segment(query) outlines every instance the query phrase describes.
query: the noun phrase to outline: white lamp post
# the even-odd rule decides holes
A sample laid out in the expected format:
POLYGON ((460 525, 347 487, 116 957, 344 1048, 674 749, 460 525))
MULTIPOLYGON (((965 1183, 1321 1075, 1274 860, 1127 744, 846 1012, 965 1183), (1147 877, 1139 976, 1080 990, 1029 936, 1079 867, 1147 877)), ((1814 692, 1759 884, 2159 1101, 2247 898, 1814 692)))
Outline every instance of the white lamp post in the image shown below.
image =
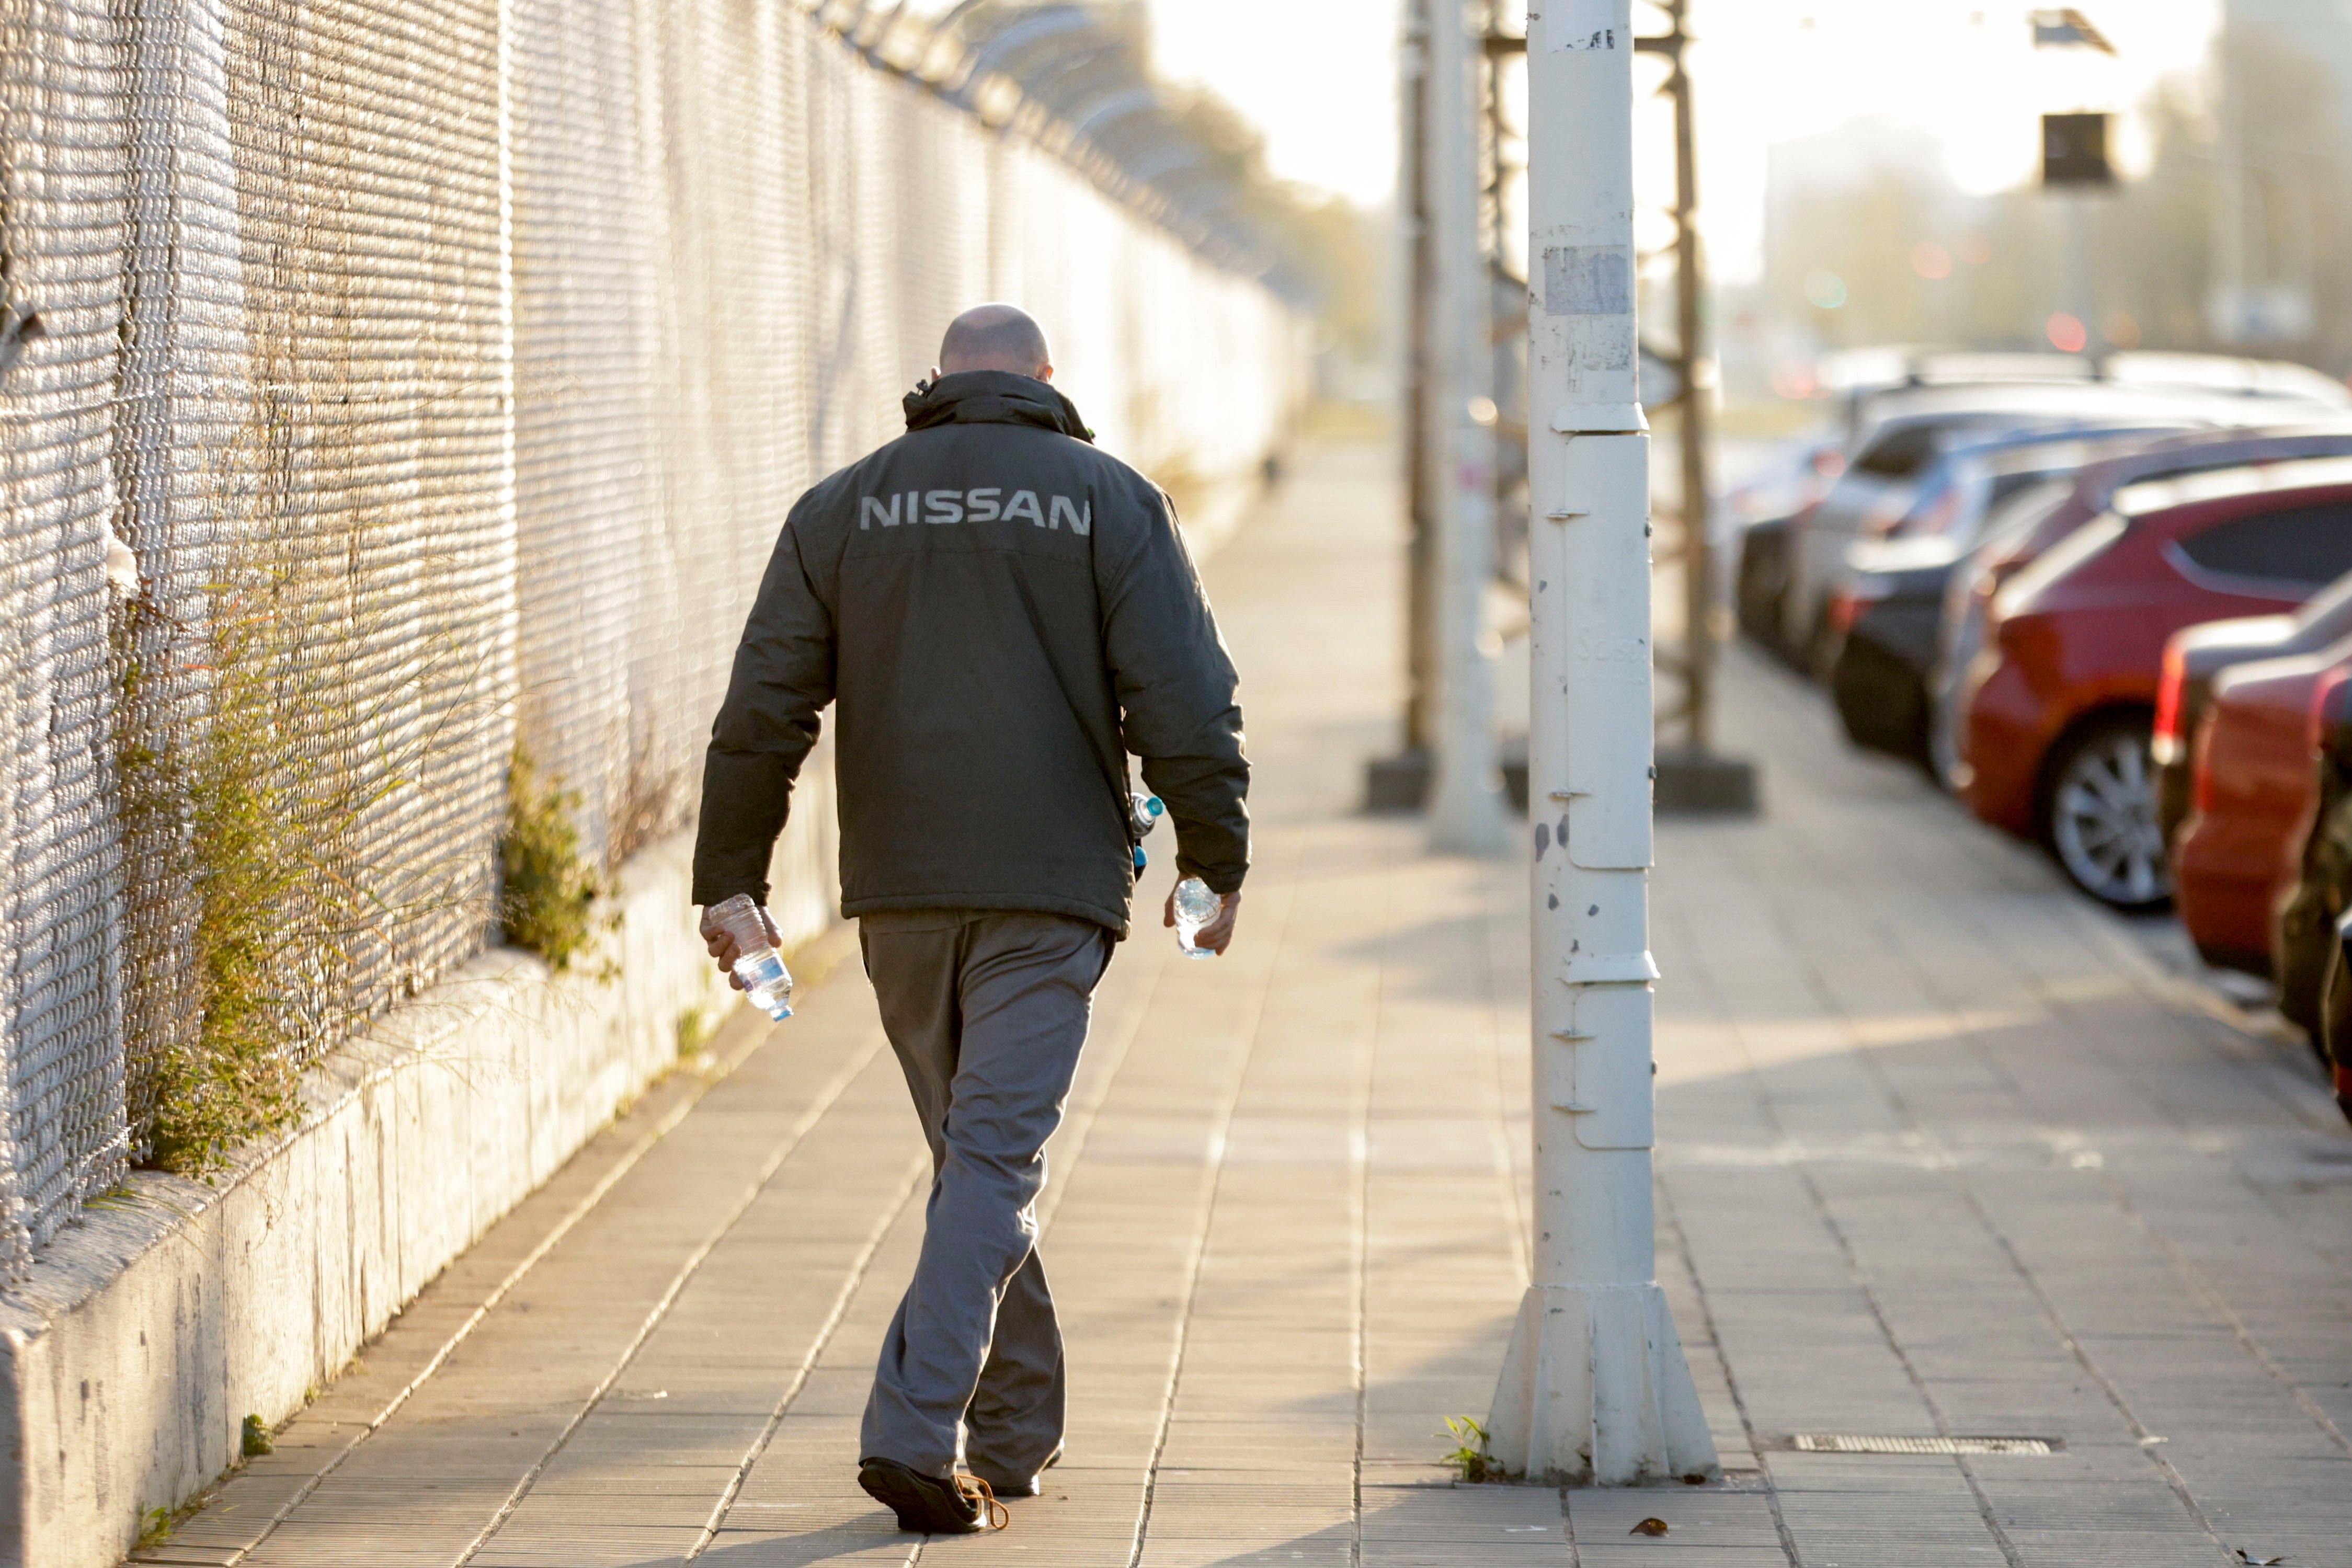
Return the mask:
POLYGON ((1652 959, 1647 946, 1653 738, 1648 439, 1636 389, 1630 0, 1535 0, 1528 9, 1532 704, 1529 772, 1533 835, 1535 1266, 1491 1414, 1492 1453, 1508 1471, 1577 1483, 1622 1485, 1717 1472, 1714 1448, 1655 1271, 1652 1190, 1652 959))

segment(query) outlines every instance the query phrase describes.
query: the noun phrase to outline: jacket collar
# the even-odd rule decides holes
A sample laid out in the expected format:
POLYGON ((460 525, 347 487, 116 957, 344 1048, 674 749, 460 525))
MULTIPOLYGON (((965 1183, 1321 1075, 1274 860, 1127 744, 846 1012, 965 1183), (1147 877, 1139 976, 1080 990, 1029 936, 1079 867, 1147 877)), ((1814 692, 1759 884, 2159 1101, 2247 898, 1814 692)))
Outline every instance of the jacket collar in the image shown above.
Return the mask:
POLYGON ((1015 373, 993 371, 972 371, 941 376, 937 382, 920 382, 903 401, 908 430, 920 430, 946 424, 1005 423, 1028 425, 1055 431, 1091 444, 1093 437, 1071 401, 1046 382, 1015 373))

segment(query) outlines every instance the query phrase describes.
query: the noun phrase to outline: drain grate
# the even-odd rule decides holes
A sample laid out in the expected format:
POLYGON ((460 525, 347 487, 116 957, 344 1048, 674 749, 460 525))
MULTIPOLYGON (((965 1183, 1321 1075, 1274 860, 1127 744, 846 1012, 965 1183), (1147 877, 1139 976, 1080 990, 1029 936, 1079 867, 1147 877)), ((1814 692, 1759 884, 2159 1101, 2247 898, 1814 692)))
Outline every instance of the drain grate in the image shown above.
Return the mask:
POLYGON ((1899 1455, 2051 1455, 2061 1446, 2053 1439, 2025 1437, 1956 1437, 1881 1435, 1799 1433, 1790 1437, 1790 1448, 1802 1452, 1899 1455))

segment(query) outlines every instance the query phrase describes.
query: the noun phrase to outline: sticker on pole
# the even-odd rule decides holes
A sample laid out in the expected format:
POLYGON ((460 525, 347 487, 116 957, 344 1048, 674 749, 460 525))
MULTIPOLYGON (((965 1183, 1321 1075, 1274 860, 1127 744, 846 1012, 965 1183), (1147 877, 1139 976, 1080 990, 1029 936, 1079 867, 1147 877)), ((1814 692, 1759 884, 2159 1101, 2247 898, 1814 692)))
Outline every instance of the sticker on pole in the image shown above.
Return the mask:
POLYGON ((1543 251, 1543 312, 1549 316, 1628 316, 1634 310, 1633 253, 1630 246, 1549 246, 1543 251))
POLYGON ((1618 0, 1545 0, 1541 15, 1543 48, 1551 52, 1615 50, 1618 47, 1618 0))

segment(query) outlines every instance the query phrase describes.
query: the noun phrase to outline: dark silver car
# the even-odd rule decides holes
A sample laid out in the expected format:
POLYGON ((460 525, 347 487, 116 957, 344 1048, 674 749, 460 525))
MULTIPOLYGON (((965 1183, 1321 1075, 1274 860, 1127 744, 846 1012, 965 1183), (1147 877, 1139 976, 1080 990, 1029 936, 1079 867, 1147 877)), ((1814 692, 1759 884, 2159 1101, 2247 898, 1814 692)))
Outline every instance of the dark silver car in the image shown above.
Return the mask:
POLYGON ((2252 427, 2311 421, 2352 407, 2352 392, 2304 367, 2189 355, 2117 355, 2083 379, 2058 379, 2083 363, 2060 355, 2046 379, 2029 380, 2015 367, 2035 356, 2000 358, 1986 367, 2011 379, 1949 383, 1931 377, 1854 394, 1851 402, 1847 465, 1818 503, 1792 520, 1785 539, 1780 642, 1824 675, 1832 648, 1827 617, 1831 591, 1854 541, 1890 530, 1916 504, 1920 482, 1947 446, 2003 432, 2083 426, 2252 427))

